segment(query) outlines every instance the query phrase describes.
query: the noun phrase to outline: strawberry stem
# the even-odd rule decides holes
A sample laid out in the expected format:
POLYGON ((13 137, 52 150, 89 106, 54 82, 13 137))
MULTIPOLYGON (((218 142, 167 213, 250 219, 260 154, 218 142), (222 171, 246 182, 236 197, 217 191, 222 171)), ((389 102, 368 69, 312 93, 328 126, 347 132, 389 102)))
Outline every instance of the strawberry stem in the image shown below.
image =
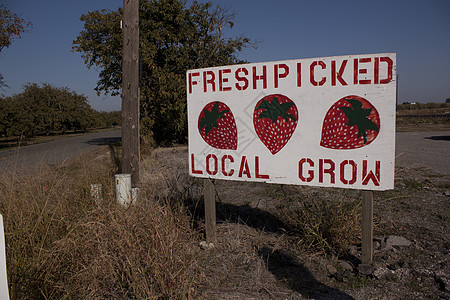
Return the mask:
POLYGON ((378 132, 379 130, 376 124, 371 121, 368 117, 373 109, 369 108, 366 109, 362 108, 362 104, 361 101, 354 99, 348 99, 344 98, 352 107, 341 107, 338 109, 342 110, 348 119, 347 126, 352 126, 356 125, 358 129, 358 138, 362 136, 364 140, 364 144, 368 143, 367 142, 367 130, 374 130, 378 132))
POLYGON ((217 120, 221 118, 225 118, 224 114, 230 111, 228 110, 223 110, 219 112, 219 103, 218 101, 214 103, 214 104, 210 112, 206 109, 203 110, 204 114, 204 116, 200 121, 200 132, 205 126, 205 135, 207 136, 210 131, 214 128, 218 128, 218 125, 217 120))
POLYGON ((280 104, 276 96, 271 102, 263 100, 255 110, 264 109, 259 116, 258 119, 269 118, 274 124, 280 116, 282 118, 287 122, 289 121, 289 118, 296 121, 295 117, 286 112, 295 104, 291 102, 282 103, 280 104))

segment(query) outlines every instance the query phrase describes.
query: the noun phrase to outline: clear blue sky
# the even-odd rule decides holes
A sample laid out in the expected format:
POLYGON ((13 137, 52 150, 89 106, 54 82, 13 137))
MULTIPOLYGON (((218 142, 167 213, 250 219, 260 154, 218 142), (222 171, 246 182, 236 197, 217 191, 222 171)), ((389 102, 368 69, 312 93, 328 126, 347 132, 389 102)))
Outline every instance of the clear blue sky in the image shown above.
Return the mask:
MULTIPOLYGON (((243 35, 259 41, 257 49, 246 49, 239 58, 252 62, 256 62, 341 55, 392 52, 397 52, 398 94, 400 102, 443 102, 450 97, 450 0, 331 0, 311 1, 289 0, 213 0, 236 14, 236 25, 225 33, 230 36, 243 35)), ((86 68, 79 53, 71 53, 72 42, 83 27, 79 19, 83 13, 104 8, 115 10, 123 4, 121 0, 0 0, 9 9, 33 23, 33 28, 0 54, 0 70, 10 88, 0 92, 7 96, 21 92, 23 84, 28 82, 47 83, 60 87, 67 87, 86 96, 94 109, 108 111, 121 109, 120 97, 97 96, 94 90, 98 76, 98 71, 86 68)))

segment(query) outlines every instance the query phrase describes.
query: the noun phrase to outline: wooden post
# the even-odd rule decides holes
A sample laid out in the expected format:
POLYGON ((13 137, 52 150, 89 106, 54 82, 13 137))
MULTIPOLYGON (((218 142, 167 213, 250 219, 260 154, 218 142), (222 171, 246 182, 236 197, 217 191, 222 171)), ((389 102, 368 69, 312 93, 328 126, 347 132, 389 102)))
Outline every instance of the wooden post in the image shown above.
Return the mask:
POLYGON ((216 244, 216 217, 215 194, 215 188, 213 182, 209 179, 204 179, 204 196, 205 212, 206 238, 208 243, 216 244))
POLYGON ((133 187, 138 185, 139 181, 140 160, 139 137, 139 0, 123 0, 123 52, 122 75, 122 173, 131 174, 133 187))
POLYGON ((361 263, 365 265, 372 263, 373 243, 373 191, 364 190, 362 193, 362 248, 361 263))

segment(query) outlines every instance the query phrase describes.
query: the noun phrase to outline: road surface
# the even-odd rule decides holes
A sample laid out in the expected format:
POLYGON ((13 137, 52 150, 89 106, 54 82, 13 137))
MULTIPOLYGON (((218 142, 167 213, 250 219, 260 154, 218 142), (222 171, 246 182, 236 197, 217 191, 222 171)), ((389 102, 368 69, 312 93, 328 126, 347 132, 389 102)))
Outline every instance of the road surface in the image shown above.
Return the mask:
MULTIPOLYGON (((106 145, 112 142, 120 140, 121 136, 121 130, 110 131, 88 134, 47 143, 24 147, 18 150, 8 150, 0 151, 0 173, 11 168, 29 168, 40 163, 53 164, 72 159, 101 145, 106 145)), ((396 135, 396 165, 404 167, 413 166, 426 166, 439 173, 444 174, 450 174, 450 131, 436 131, 434 132, 398 132, 396 135)))
POLYGON ((97 146, 107 145, 121 139, 121 130, 115 130, 92 133, 73 137, 35 145, 11 149, 0 151, 0 174, 9 170, 30 169, 34 168, 40 164, 56 164, 76 158, 82 154, 94 150, 97 146))
POLYGON ((436 131, 432 132, 398 132, 396 135, 396 165, 404 167, 407 166, 424 166, 429 168, 436 172, 443 174, 450 174, 450 131, 436 131))

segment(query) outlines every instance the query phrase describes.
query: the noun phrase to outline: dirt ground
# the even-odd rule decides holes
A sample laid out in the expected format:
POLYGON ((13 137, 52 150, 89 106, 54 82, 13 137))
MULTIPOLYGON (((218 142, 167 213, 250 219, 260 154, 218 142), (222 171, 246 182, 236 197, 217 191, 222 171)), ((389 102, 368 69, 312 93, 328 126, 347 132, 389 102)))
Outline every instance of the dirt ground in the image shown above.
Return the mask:
MULTIPOLYGON (((354 202, 360 210, 361 195, 359 191, 338 189, 237 182, 231 181, 215 181, 217 210, 217 242, 214 247, 201 246, 203 255, 197 261, 203 271, 204 284, 200 294, 202 299, 450 299, 449 237, 450 207, 450 176, 436 173, 425 167, 396 167, 395 190, 374 193, 374 249, 373 264, 369 266, 360 265, 361 251, 360 234, 340 251, 322 251, 317 247, 308 248, 304 241, 289 223, 289 215, 309 201, 319 201, 333 203, 354 202)), ((151 178, 154 185, 165 182, 165 188, 177 189, 192 199, 191 212, 197 221, 193 226, 200 230, 204 229, 201 200, 203 180, 188 177, 187 147, 153 149, 142 162, 143 183, 151 178)))

